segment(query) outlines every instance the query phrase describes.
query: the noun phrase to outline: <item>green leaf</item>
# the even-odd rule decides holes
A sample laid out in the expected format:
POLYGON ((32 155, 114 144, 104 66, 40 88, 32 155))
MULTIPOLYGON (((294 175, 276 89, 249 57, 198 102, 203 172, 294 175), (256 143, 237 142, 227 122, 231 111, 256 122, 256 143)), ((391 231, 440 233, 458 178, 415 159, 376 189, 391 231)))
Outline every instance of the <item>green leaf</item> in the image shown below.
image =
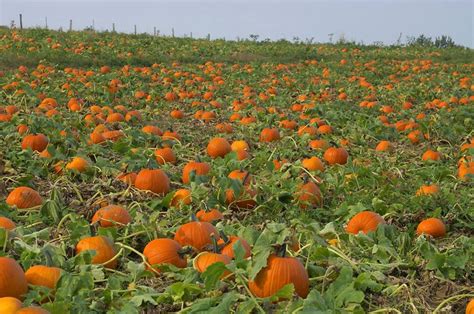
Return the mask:
POLYGON ((207 291, 214 289, 219 282, 221 277, 227 269, 224 263, 222 262, 217 262, 207 267, 207 268, 201 275, 201 276, 204 280, 205 286, 207 291))

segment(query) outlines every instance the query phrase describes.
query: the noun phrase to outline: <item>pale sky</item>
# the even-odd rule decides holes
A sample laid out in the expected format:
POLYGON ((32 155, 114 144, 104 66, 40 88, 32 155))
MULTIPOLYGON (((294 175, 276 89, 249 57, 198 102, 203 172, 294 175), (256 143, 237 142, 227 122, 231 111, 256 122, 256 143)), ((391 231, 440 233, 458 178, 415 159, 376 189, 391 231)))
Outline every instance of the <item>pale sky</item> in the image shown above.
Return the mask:
POLYGON ((73 19, 73 28, 79 30, 94 23, 97 30, 111 29, 114 22, 117 31, 132 33, 136 24, 138 33, 152 33, 155 26, 162 34, 170 35, 173 27, 177 36, 193 33, 193 37, 205 37, 209 32, 212 38, 224 38, 229 39, 248 38, 250 34, 258 34, 261 39, 269 38, 273 40, 284 38, 290 40, 297 36, 301 39, 312 38, 318 42, 327 42, 329 38, 328 34, 333 33, 335 40, 343 34, 346 39, 367 43, 378 41, 388 44, 395 43, 401 32, 403 41, 409 36, 424 34, 430 37, 449 35, 459 44, 474 48, 473 27, 473 1, 467 0, 327 0, 292 0, 240 0, 201 1, 197 0, 117 1, 106 0, 90 1, 64 0, 60 1, 22 0, 0 0, 0 24, 9 25, 12 19, 19 26, 18 14, 23 13, 23 27, 44 26, 46 16, 50 29, 69 28, 69 20, 73 19))

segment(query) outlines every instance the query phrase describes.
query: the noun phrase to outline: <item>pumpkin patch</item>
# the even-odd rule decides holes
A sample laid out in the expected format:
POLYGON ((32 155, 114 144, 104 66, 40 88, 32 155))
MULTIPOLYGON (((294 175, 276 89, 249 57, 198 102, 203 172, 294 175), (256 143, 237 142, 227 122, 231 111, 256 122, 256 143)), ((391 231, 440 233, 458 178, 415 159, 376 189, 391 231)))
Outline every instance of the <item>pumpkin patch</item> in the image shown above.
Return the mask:
POLYGON ((87 31, 62 32, 42 29, 0 29, 0 283, 0 313, 196 313, 459 313, 472 311, 472 277, 474 244, 472 231, 474 178, 474 85, 472 49, 362 45, 346 43, 324 44, 250 40, 228 41, 87 31), (20 60, 9 67, 3 59, 20 60))

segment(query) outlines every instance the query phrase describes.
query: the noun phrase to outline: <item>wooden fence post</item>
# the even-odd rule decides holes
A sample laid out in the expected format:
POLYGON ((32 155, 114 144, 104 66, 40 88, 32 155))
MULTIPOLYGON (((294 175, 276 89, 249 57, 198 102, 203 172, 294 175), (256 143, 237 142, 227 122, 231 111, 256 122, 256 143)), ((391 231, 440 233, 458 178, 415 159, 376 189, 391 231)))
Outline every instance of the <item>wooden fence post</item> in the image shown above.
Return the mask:
POLYGON ((134 34, 137 35, 137 27, 135 23, 134 28, 134 34))
POLYGON ((172 28, 172 36, 174 39, 175 35, 174 28, 172 28))
POLYGON ((115 32, 115 23, 112 23, 112 32, 115 32))
POLYGON ((19 14, 20 29, 23 29, 22 14, 19 14))
POLYGON ((72 29, 72 19, 70 19, 69 24, 69 30, 71 33, 72 29))

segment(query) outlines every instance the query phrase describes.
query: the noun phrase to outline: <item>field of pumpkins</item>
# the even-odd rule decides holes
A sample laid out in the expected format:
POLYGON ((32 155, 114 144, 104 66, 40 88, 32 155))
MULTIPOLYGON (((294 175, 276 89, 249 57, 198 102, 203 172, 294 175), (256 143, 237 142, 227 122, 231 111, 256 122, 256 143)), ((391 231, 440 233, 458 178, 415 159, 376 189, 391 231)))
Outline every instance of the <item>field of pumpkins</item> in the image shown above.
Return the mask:
POLYGON ((318 44, 309 45, 286 42, 229 42, 104 33, 1 29, 0 34, 0 172, 0 313, 464 313, 474 314, 474 156, 474 54, 472 50, 318 44))

